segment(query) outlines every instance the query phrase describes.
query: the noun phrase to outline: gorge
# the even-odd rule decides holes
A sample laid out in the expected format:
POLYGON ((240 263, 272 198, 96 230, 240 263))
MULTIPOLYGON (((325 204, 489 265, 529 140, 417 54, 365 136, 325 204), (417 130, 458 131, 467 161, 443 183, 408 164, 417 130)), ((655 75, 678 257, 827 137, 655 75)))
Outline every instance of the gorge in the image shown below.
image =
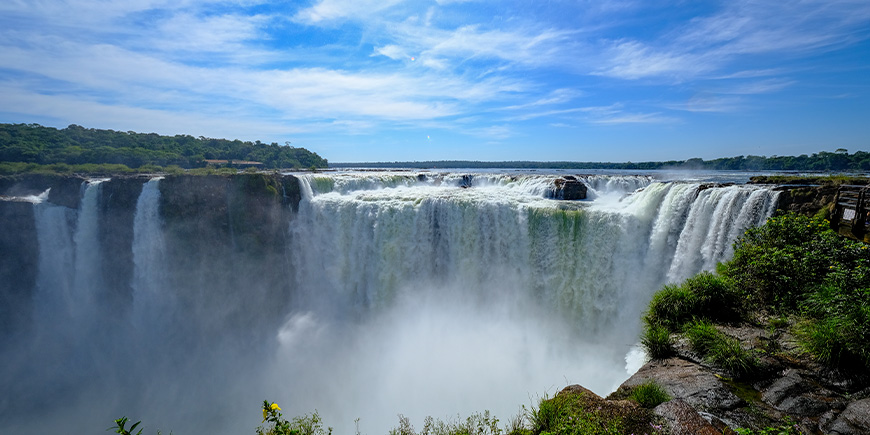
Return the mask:
POLYGON ((105 179, 39 176, 6 178, 0 184, 2 222, 0 280, 0 352, 6 362, 0 370, 5 393, 0 400, 0 431, 11 433, 102 433, 106 423, 125 413, 176 433, 250 433, 260 422, 258 407, 264 398, 278 402, 290 416, 317 410, 338 433, 353 433, 355 426, 364 433, 386 433, 400 413, 419 423, 427 415, 445 417, 486 409, 505 419, 517 413, 518 406, 569 383, 579 383, 601 395, 609 393, 641 366, 643 355, 636 347, 641 314, 652 294, 663 285, 711 268, 731 255, 731 242, 748 227, 760 225, 777 208, 780 192, 763 185, 717 184, 703 180, 662 182, 649 175, 576 175, 587 188, 586 201, 549 200, 558 173, 351 172, 210 176, 120 177, 105 179))

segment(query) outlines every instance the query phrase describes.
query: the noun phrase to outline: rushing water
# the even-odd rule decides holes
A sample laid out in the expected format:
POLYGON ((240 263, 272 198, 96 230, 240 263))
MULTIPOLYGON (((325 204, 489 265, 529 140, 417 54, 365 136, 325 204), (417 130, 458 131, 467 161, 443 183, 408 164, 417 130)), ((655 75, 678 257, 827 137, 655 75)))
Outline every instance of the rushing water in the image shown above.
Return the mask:
MULTIPOLYGON (((299 175, 303 199, 287 223, 286 265, 272 272, 285 274, 293 293, 283 296, 239 283, 181 290, 184 276, 224 276, 217 266, 195 259, 207 253, 193 252, 184 266, 168 262, 167 237, 160 208, 160 178, 144 183, 133 217, 131 294, 126 311, 113 312, 101 296, 112 291, 103 280, 106 249, 99 242, 99 180, 84 184, 79 210, 33 200, 40 255, 34 303, 35 326, 0 375, 25 405, 0 400, 0 432, 41 433, 25 419, 39 417, 41 426, 68 433, 101 433, 111 420, 125 414, 151 427, 179 433, 253 433, 262 399, 278 401, 289 416, 317 410, 338 433, 353 432, 356 418, 362 433, 386 433, 402 413, 419 426, 426 415, 447 418, 489 409, 505 421, 522 406, 569 383, 579 383, 603 395, 617 387, 637 365, 627 363, 640 330, 640 313, 659 286, 711 268, 732 254, 731 242, 746 228, 761 224, 774 210, 777 193, 762 187, 705 185, 702 180, 663 183, 649 174, 577 176, 589 189, 587 201, 558 201, 545 198, 554 174, 359 172, 299 175), (229 324, 214 308, 236 295, 264 303, 248 307, 229 324), (49 403, 52 409, 13 419, 33 403, 49 403), (277 328, 254 320, 278 311, 277 328)), ((246 258, 232 240, 232 262, 240 270, 263 259, 246 258)))

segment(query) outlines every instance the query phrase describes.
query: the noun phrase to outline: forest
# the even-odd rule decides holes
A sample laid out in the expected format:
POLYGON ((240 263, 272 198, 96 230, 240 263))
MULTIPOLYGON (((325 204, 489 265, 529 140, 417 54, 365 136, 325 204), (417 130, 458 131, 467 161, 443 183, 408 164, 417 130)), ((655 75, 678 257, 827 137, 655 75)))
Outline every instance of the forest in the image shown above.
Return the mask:
POLYGON ((527 169, 607 169, 630 170, 682 169, 695 170, 770 171, 808 171, 831 172, 866 171, 870 170, 870 152, 858 151, 851 154, 845 149, 840 148, 833 152, 822 151, 811 155, 787 156, 738 156, 705 160, 698 158, 652 162, 581 162, 559 161, 506 161, 496 162, 474 161, 425 161, 403 162, 331 163, 330 167, 403 168, 464 168, 469 169, 482 168, 527 169))
POLYGON ((153 133, 141 133, 87 128, 73 124, 61 130, 36 124, 0 124, 0 161, 8 166, 7 171, 22 172, 48 165, 59 165, 52 169, 63 172, 64 165, 115 165, 119 169, 129 168, 177 166, 181 168, 198 168, 208 166, 206 160, 216 160, 258 162, 266 169, 297 168, 323 168, 327 166, 327 160, 306 149, 274 143, 267 144, 259 141, 249 141, 218 139, 185 135, 166 136, 153 133))

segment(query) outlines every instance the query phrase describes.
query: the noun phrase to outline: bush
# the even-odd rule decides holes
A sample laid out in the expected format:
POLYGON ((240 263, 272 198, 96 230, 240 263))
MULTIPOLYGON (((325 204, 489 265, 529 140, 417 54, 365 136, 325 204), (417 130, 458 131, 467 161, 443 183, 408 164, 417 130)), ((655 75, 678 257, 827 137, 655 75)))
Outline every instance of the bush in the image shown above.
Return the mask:
POLYGON ((818 288, 808 299, 805 305, 807 319, 796 328, 797 335, 802 348, 809 352, 825 364, 846 370, 863 371, 870 369, 870 286, 861 288, 843 286, 832 282, 818 288))
POLYGON ((730 322, 741 320, 740 299, 730 283, 722 277, 707 272, 703 272, 686 280, 680 285, 667 285, 653 296, 644 319, 647 324, 662 326, 673 332, 680 330, 686 322, 696 318, 704 318, 722 322, 730 322))
POLYGON ((695 307, 695 296, 693 292, 684 286, 668 284, 664 286, 659 292, 655 293, 649 305, 649 308, 644 317, 645 323, 649 326, 657 326, 662 327, 669 331, 678 331, 685 322, 692 319, 695 307))
POLYGON ((675 353, 672 340, 668 329, 662 326, 654 325, 647 325, 641 338, 641 343, 650 359, 664 359, 670 357, 675 353))
POLYGON ((829 222, 819 217, 811 218, 790 213, 768 219, 766 225, 748 230, 735 244, 734 258, 720 266, 719 272, 738 284, 744 297, 759 309, 768 309, 775 312, 793 312, 810 291, 825 280, 833 264, 843 261, 850 262, 854 260, 847 247, 851 242, 840 237, 829 228, 829 222))
POLYGON ((636 402, 645 408, 654 408, 660 404, 671 400, 670 395, 660 386, 654 382, 649 382, 637 386, 632 389, 628 397, 631 400, 636 402))

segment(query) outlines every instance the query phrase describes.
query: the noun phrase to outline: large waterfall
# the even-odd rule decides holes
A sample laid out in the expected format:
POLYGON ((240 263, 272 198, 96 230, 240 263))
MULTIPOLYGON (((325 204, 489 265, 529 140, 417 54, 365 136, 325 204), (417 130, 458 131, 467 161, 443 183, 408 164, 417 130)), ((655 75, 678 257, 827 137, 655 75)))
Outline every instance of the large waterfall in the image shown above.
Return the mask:
MULTIPOLYGON (((188 210, 161 196, 164 178, 138 182, 124 211, 118 193, 105 192, 116 180, 84 182, 77 209, 31 198, 38 253, 32 308, 32 324, 0 342, 5 365, 0 370, 0 433, 99 433, 122 414, 145 423, 147 432, 253 434, 263 398, 277 401, 289 416, 317 410, 338 433, 353 433, 356 422, 362 433, 386 433, 401 413, 420 425, 426 415, 449 418, 489 409, 506 422, 522 406, 571 382, 606 395, 629 376, 643 308, 660 286, 709 269, 732 254, 731 242, 748 227, 759 225, 776 209, 777 193, 763 187, 658 181, 649 176, 621 175, 576 176, 588 187, 588 200, 564 201, 545 198, 557 174, 340 172, 297 176, 301 198, 294 212, 288 206, 276 213, 254 212, 259 203, 225 192, 219 200, 209 199, 209 188, 200 196, 177 191, 189 207, 209 203, 209 210, 188 210), (106 234, 126 234, 124 244, 106 234)), ((219 178, 214 185, 226 190, 229 182, 219 178)))

